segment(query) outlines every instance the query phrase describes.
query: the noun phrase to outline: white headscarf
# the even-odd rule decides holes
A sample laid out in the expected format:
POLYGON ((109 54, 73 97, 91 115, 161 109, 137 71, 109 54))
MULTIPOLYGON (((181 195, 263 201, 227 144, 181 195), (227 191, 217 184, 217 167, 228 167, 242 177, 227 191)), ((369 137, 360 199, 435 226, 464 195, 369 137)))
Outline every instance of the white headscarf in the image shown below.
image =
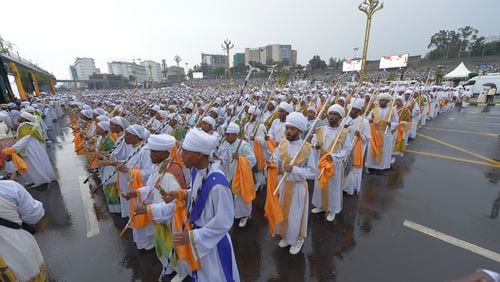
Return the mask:
POLYGON ((278 107, 279 108, 283 109, 284 110, 289 113, 293 112, 293 107, 289 104, 286 102, 281 102, 278 107))
POLYGON ((202 121, 204 121, 211 125, 212 127, 212 129, 214 129, 216 125, 216 124, 215 120, 211 117, 210 116, 206 116, 202 118, 202 121))
POLYGON ((197 128, 192 128, 186 135, 182 146, 184 150, 195 152, 198 152, 204 155, 209 156, 216 150, 217 143, 218 141, 216 137, 205 132, 197 128))
POLYGON ((305 132, 307 130, 308 122, 307 120, 302 113, 298 112, 292 112, 287 116, 285 125, 290 125, 295 127, 301 131, 301 132, 305 132))
POLYGON ((97 126, 104 130, 104 131, 109 132, 110 130, 110 122, 108 121, 102 121, 98 123, 97 126))
POLYGON ((127 129, 127 128, 129 125, 128 121, 124 118, 120 116, 114 116, 116 117, 112 117, 110 121, 111 122, 122 127, 123 130, 127 129))
POLYGON ((352 108, 358 109, 362 109, 364 105, 365 101, 363 99, 359 98, 357 99, 355 99, 352 104, 352 108))
POLYGON ((149 136, 149 131, 147 131, 144 127, 137 124, 133 124, 135 125, 131 125, 125 130, 128 132, 138 137, 143 140, 147 139, 149 136))
POLYGON ((333 104, 335 105, 330 106, 328 110, 328 113, 335 112, 339 114, 342 118, 345 116, 345 111, 343 107, 338 104, 333 104))
POLYGON ((25 111, 24 111, 19 115, 23 118, 31 122, 34 122, 35 121, 35 117, 31 114, 25 111))
POLYGON ((240 128, 239 125, 233 122, 231 122, 228 126, 226 131, 224 132, 227 134, 238 134, 240 132, 240 128))
POLYGON ((176 140, 173 136, 166 134, 161 134, 157 135, 150 135, 146 147, 151 150, 158 151, 167 151, 171 152, 172 149, 176 142, 176 140))

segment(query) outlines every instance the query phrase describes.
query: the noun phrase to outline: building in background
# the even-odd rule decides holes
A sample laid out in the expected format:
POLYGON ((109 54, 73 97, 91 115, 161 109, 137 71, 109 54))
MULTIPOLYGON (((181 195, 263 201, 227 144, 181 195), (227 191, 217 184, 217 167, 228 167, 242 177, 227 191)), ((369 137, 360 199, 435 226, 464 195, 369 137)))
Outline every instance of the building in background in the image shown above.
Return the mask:
POLYGON ((177 82, 177 69, 179 72, 180 80, 183 81, 185 77, 185 71, 183 67, 171 66, 167 68, 167 81, 171 83, 177 82))
POLYGON ((233 56, 233 66, 236 66, 241 64, 245 64, 245 53, 235 53, 233 56))
POLYGON ((148 81, 161 82, 163 77, 160 63, 150 60, 144 60, 139 63, 146 68, 146 70, 148 81))
POLYGON ((214 68, 224 68, 226 67, 227 59, 228 59, 226 55, 222 55, 212 54, 201 53, 201 59, 202 57, 201 63, 204 64, 205 64, 214 68))
POLYGON ((145 66, 139 64, 121 61, 113 61, 108 63, 108 72, 117 75, 121 75, 128 79, 131 76, 135 77, 138 83, 142 83, 148 81, 148 77, 145 66))
POLYGON ((297 51, 292 49, 292 45, 271 44, 263 47, 255 48, 245 48, 245 63, 251 62, 258 62, 267 65, 271 65, 276 62, 283 62, 287 61, 291 65, 297 65, 297 51))
POLYGON ((90 58, 83 57, 81 58, 77 57, 74 64, 70 66, 70 70, 73 80, 88 80, 91 75, 99 72, 96 68, 94 59, 90 58))

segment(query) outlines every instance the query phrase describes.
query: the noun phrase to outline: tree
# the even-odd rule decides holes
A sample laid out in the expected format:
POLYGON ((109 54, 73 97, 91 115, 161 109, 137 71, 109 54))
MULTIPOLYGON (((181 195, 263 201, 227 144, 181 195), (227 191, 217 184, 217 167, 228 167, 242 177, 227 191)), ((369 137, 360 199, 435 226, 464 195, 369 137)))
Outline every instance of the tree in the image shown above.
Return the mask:
POLYGON ((11 51, 13 51, 13 46, 15 45, 6 40, 0 35, 0 53, 9 54, 10 54, 11 51))
POLYGON ((321 60, 320 56, 316 55, 309 61, 309 65, 311 68, 311 70, 323 70, 327 68, 327 65, 325 61, 321 60))
POLYGON ((335 65, 335 61, 333 57, 330 57, 329 60, 328 67, 334 67, 335 65))

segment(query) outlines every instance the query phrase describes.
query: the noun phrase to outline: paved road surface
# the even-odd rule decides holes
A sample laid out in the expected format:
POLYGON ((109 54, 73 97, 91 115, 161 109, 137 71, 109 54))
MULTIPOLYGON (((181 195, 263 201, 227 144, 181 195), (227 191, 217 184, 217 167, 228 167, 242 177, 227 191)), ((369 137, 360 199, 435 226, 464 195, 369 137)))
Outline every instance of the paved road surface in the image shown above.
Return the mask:
MULTIPOLYGON (((322 215, 311 215, 307 238, 301 254, 290 256, 287 249, 278 248, 278 239, 270 236, 263 213, 265 194, 260 191, 254 204, 254 215, 245 229, 233 227, 232 236, 241 278, 246 281, 443 281, 460 277, 479 268, 489 268, 500 272, 500 261, 494 261, 500 251, 500 222, 498 216, 500 201, 500 168, 491 161, 500 161, 500 107, 483 108, 471 107, 441 115, 419 130, 420 135, 411 143, 405 156, 398 159, 393 168, 380 176, 364 175, 361 196, 344 196, 344 207, 333 223, 328 223, 322 215), (405 220, 431 229, 491 251, 494 256, 489 258, 471 251, 468 244, 456 246, 403 225, 405 220)), ((55 139, 50 152, 59 174, 59 182, 44 188, 31 190, 32 194, 43 203, 50 220, 49 231, 35 235, 47 263, 50 280, 57 281, 156 281, 161 267, 155 258, 154 252, 138 252, 132 242, 130 231, 125 240, 119 240, 118 235, 124 221, 108 213, 102 201, 102 195, 97 196, 99 219, 99 235, 88 238, 78 176, 86 176, 84 159, 74 155, 71 132, 66 128, 58 128, 53 134, 55 139)))

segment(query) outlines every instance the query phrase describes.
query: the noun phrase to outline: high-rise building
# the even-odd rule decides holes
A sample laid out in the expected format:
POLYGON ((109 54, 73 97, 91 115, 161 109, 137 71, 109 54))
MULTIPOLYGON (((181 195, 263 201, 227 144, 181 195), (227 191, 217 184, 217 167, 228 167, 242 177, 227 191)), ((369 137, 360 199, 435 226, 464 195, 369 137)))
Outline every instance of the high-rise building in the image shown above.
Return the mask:
POLYGON ((250 62, 258 62, 262 63, 261 56, 260 52, 264 52, 265 51, 260 48, 245 48, 245 64, 247 64, 250 62))
POLYGON ((114 61, 112 62, 108 62, 108 72, 117 75, 121 75, 127 78, 131 76, 135 77, 137 82, 142 83, 149 80, 148 78, 145 66, 134 63, 127 62, 121 61, 114 61))
POLYGON ((148 76, 148 81, 161 82, 162 78, 163 77, 160 63, 150 60, 144 60, 139 63, 146 68, 147 78, 148 76))
POLYGON ((297 63, 297 51, 292 49, 292 45, 271 44, 263 47, 257 48, 245 48, 245 64, 251 61, 258 62, 268 65, 271 65, 276 62, 283 62, 287 59, 289 64, 294 65, 297 63))
POLYGON ((241 64, 245 64, 245 53, 235 53, 233 56, 233 66, 236 66, 241 64))
POLYGON ((201 53, 201 59, 202 59, 201 63, 204 64, 205 64, 214 68, 218 68, 222 67, 225 68, 227 63, 227 59, 228 59, 226 55, 222 55, 212 54, 201 53))
POLYGON ((96 70, 95 63, 94 59, 90 58, 83 57, 81 58, 77 57, 74 64, 70 66, 70 70, 73 80, 88 80, 91 75, 97 72, 96 70))

